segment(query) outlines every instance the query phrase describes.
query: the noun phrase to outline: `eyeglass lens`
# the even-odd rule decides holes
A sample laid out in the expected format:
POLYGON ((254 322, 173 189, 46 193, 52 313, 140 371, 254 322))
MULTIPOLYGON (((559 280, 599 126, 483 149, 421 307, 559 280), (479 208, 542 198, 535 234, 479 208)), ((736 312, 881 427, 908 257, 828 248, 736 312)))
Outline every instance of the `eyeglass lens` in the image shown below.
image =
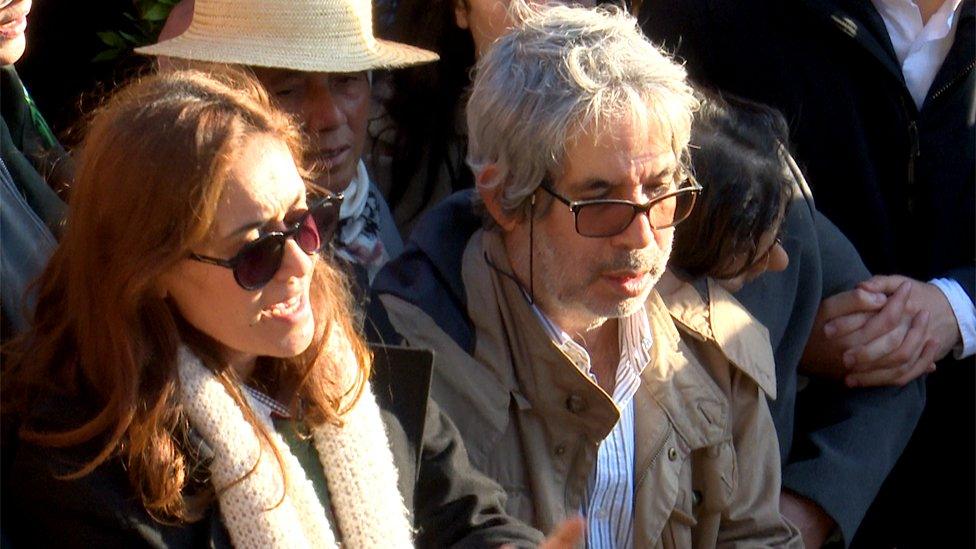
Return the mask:
POLYGON ((296 226, 283 233, 278 233, 256 240, 241 252, 234 269, 235 278, 242 287, 251 290, 259 288, 271 280, 281 265, 287 238, 293 237, 300 248, 309 255, 319 252, 332 237, 338 224, 338 208, 333 202, 323 201, 301 216, 296 226))
MULTIPOLYGON (((627 229, 640 210, 639 205, 627 203, 595 203, 581 205, 578 211, 576 221, 578 232, 582 235, 592 237, 604 237, 616 235, 627 229)), ((683 220, 691 213, 695 200, 695 192, 681 192, 652 204, 647 212, 652 228, 661 229, 672 226, 683 220)))

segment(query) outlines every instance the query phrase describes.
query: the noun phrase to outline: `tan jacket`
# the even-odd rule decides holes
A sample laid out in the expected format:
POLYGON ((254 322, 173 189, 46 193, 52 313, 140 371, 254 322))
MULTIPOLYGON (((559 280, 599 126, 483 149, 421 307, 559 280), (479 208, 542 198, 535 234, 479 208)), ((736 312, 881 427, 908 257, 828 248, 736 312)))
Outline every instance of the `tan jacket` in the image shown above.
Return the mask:
MULTIPOLYGON (((392 323, 411 345, 433 348, 439 356, 431 393, 459 427, 474 464, 499 482, 509 495, 508 512, 547 532, 565 518, 578 513, 599 445, 616 423, 620 415, 611 398, 585 375, 553 344, 517 285, 487 265, 485 254, 497 265, 508 265, 499 237, 479 231, 469 242, 461 264, 467 305, 477 339, 473 356, 465 352, 419 308, 390 294, 381 296, 392 323)), ((762 390, 775 391, 772 356, 764 330, 739 307, 742 330, 754 329, 745 344, 729 344, 731 353, 765 340, 765 349, 729 362, 714 345, 690 331, 681 336, 660 297, 653 292, 646 306, 653 333, 652 355, 635 398, 635 547, 800 546, 798 534, 778 513, 780 467, 775 433, 762 390), (706 367, 694 357, 700 353, 706 357, 706 367)), ((704 329, 709 317, 688 306, 675 308, 688 325, 704 329)), ((731 303, 722 299, 715 305, 722 310, 731 303)))

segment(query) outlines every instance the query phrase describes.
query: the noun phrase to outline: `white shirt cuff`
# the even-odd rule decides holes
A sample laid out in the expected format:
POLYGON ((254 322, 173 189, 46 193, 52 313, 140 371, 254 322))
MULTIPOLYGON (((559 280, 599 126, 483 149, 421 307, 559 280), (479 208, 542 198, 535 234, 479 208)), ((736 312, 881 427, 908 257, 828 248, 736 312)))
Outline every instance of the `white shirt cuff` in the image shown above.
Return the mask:
POLYGON ((961 359, 976 354, 976 306, 957 281, 947 278, 932 279, 930 283, 934 285, 941 290, 949 302, 955 316, 961 336, 962 343, 953 349, 953 354, 956 359, 961 359))

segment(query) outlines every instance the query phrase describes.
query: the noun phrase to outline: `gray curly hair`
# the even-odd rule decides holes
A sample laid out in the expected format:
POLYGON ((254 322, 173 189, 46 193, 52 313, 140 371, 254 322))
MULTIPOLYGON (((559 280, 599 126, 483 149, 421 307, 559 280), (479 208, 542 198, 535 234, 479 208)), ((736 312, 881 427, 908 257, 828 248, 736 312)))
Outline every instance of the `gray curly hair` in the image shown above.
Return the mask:
POLYGON ((526 216, 528 200, 546 176, 559 178, 568 142, 583 131, 605 131, 628 118, 636 124, 653 124, 668 138, 678 161, 686 168, 692 117, 699 103, 691 86, 686 81, 686 70, 648 40, 639 29, 636 19, 615 6, 588 9, 558 5, 531 7, 522 0, 516 0, 512 11, 519 22, 513 31, 499 39, 478 63, 477 72, 467 107, 469 135, 468 163, 484 189, 502 185, 498 197, 505 215, 526 216), (481 173, 491 163, 499 169, 490 179, 482 180, 481 173))

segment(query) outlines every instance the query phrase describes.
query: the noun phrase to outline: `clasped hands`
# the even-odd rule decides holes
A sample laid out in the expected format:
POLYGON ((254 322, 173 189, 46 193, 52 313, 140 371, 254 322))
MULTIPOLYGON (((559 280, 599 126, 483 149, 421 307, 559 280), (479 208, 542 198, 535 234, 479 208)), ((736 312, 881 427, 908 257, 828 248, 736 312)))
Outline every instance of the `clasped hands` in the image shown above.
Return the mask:
POLYGON ((921 375, 935 370, 935 364, 962 340, 956 319, 946 296, 934 285, 897 275, 873 277, 861 283, 854 289, 825 299, 821 304, 801 362, 801 372, 841 379, 848 387, 891 385, 902 386, 921 375))

